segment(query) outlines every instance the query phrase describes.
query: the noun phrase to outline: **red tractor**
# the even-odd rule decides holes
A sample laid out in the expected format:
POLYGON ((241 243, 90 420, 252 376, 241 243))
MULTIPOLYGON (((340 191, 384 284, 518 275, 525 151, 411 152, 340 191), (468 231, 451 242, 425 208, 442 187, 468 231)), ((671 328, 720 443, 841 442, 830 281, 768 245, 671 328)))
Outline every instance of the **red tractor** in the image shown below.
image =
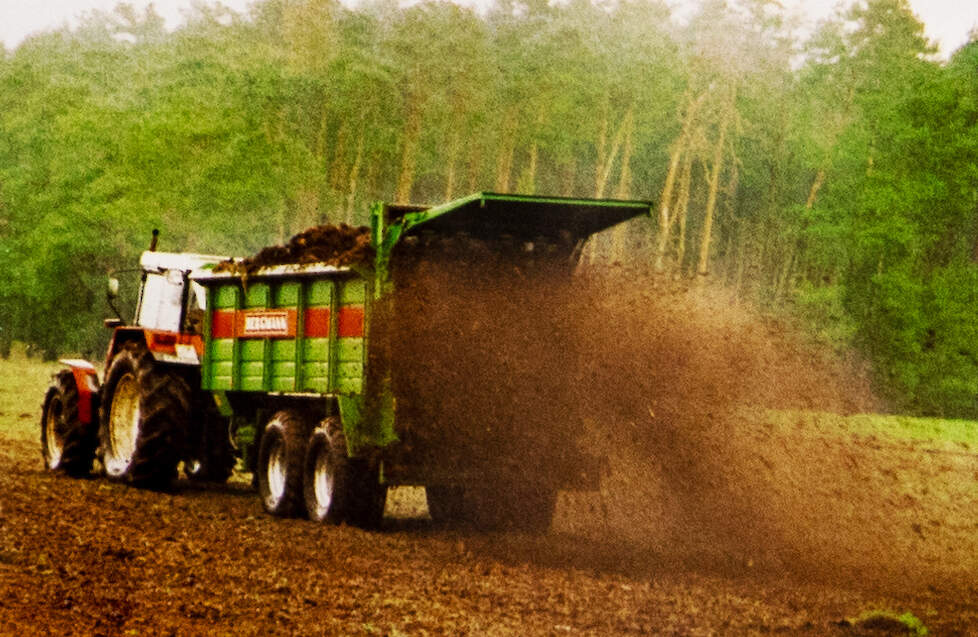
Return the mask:
MULTIPOLYGON (((101 380, 93 363, 82 360, 61 360, 68 368, 56 373, 44 399, 41 423, 41 445, 46 467, 80 477, 91 473, 95 459, 109 478, 148 488, 165 488, 173 481, 181 461, 188 478, 224 482, 230 475, 236 461, 229 434, 229 422, 219 414, 210 395, 200 392, 201 322, 205 309, 204 289, 189 279, 190 272, 215 265, 225 257, 154 251, 155 245, 140 258, 141 280, 134 321, 128 326, 122 318, 105 320, 106 327, 113 329, 101 380)), ((109 279, 109 304, 118 293, 118 281, 109 279)))

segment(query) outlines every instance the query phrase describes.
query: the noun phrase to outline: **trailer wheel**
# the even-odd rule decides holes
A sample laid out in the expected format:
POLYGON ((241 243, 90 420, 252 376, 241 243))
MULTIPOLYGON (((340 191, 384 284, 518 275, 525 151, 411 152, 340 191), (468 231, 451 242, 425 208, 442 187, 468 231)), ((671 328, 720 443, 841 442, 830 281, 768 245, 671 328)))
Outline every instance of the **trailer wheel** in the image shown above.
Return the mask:
POLYGON ((186 424, 190 414, 191 390, 186 381, 177 374, 158 365, 151 355, 142 344, 127 344, 115 357, 106 376, 100 419, 99 433, 101 457, 106 474, 110 479, 130 481, 135 486, 149 488, 164 488, 170 485, 176 474, 176 469, 182 454, 186 424))
POLYGON ((380 484, 378 472, 366 460, 348 457, 346 443, 341 424, 338 418, 332 417, 326 419, 311 435, 305 461, 304 484, 304 495, 307 514, 312 520, 334 524, 345 522, 364 528, 375 528, 381 525, 386 497, 386 487, 380 484))
POLYGON ((87 476, 91 470, 96 448, 96 439, 93 425, 79 422, 79 396, 78 389, 73 373, 68 370, 62 370, 54 378, 46 394, 42 409, 40 433, 41 448, 46 468, 53 471, 63 471, 69 475, 77 477, 87 476))
POLYGON ((262 436, 259 450, 257 472, 259 493, 266 511, 271 514, 282 517, 300 516, 303 510, 303 466, 306 454, 308 424, 296 411, 284 410, 276 413, 266 426, 262 436))

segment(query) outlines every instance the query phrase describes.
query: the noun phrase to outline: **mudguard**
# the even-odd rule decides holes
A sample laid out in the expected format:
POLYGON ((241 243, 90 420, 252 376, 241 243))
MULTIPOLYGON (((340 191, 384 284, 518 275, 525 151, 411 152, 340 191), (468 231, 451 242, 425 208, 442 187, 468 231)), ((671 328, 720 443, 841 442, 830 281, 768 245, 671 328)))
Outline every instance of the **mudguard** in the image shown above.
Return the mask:
POLYGON ((90 362, 79 359, 60 359, 60 363, 68 367, 72 373, 78 390, 79 404, 79 420, 84 424, 92 424, 98 407, 98 398, 100 386, 98 375, 96 369, 90 362))

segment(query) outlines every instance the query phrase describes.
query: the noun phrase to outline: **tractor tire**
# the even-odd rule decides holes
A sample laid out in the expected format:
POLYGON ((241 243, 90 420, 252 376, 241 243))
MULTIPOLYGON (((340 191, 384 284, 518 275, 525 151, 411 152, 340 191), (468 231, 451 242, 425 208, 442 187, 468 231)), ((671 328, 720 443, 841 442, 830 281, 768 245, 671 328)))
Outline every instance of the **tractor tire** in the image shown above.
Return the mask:
POLYGON ((100 454, 105 473, 110 479, 128 482, 140 488, 164 489, 171 485, 183 453, 186 429, 190 414, 192 392, 188 383, 178 374, 159 365, 143 345, 132 343, 125 346, 114 358, 109 368, 104 385, 99 428, 100 454))
POLYGON ((348 458, 345 438, 339 418, 332 417, 326 419, 311 435, 304 465, 304 496, 307 515, 311 520, 333 524, 347 523, 363 528, 378 528, 382 522, 387 488, 379 482, 379 472, 363 459, 348 458))
POLYGON ((94 425, 79 422, 79 392, 74 376, 70 370, 62 370, 54 378, 46 394, 43 405, 40 432, 41 449, 46 468, 53 471, 61 471, 73 477, 84 477, 90 474, 95 456, 97 444, 94 425))
POLYGON ((300 517, 303 513, 303 471, 306 453, 309 426, 306 419, 294 410, 284 410, 276 413, 266 426, 261 436, 257 464, 257 474, 258 490, 265 510, 270 514, 281 517, 300 517))
POLYGON ((184 460, 184 473, 189 480, 199 482, 225 483, 230 477, 237 463, 237 457, 231 442, 228 422, 215 411, 208 409, 203 414, 200 426, 199 439, 190 458, 184 460))

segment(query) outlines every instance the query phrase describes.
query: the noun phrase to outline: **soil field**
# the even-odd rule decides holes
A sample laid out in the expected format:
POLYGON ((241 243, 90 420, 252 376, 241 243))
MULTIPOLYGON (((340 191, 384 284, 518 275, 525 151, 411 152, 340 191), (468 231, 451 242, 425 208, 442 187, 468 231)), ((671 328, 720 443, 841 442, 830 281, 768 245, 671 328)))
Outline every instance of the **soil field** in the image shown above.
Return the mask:
POLYGON ((426 516, 422 491, 404 488, 389 495, 384 527, 379 533, 267 517, 243 475, 225 486, 199 487, 181 481, 168 493, 140 491, 102 479, 76 480, 44 471, 37 441, 38 404, 50 367, 20 360, 0 363, 0 605, 0 634, 117 635, 158 634, 197 635, 333 634, 346 635, 857 635, 910 634, 906 623, 925 626, 931 635, 978 635, 978 457, 969 443, 883 437, 846 418, 803 412, 740 412, 718 438, 702 434, 659 458, 618 444, 598 494, 561 493, 555 524, 548 534, 486 533, 433 526, 426 516))

